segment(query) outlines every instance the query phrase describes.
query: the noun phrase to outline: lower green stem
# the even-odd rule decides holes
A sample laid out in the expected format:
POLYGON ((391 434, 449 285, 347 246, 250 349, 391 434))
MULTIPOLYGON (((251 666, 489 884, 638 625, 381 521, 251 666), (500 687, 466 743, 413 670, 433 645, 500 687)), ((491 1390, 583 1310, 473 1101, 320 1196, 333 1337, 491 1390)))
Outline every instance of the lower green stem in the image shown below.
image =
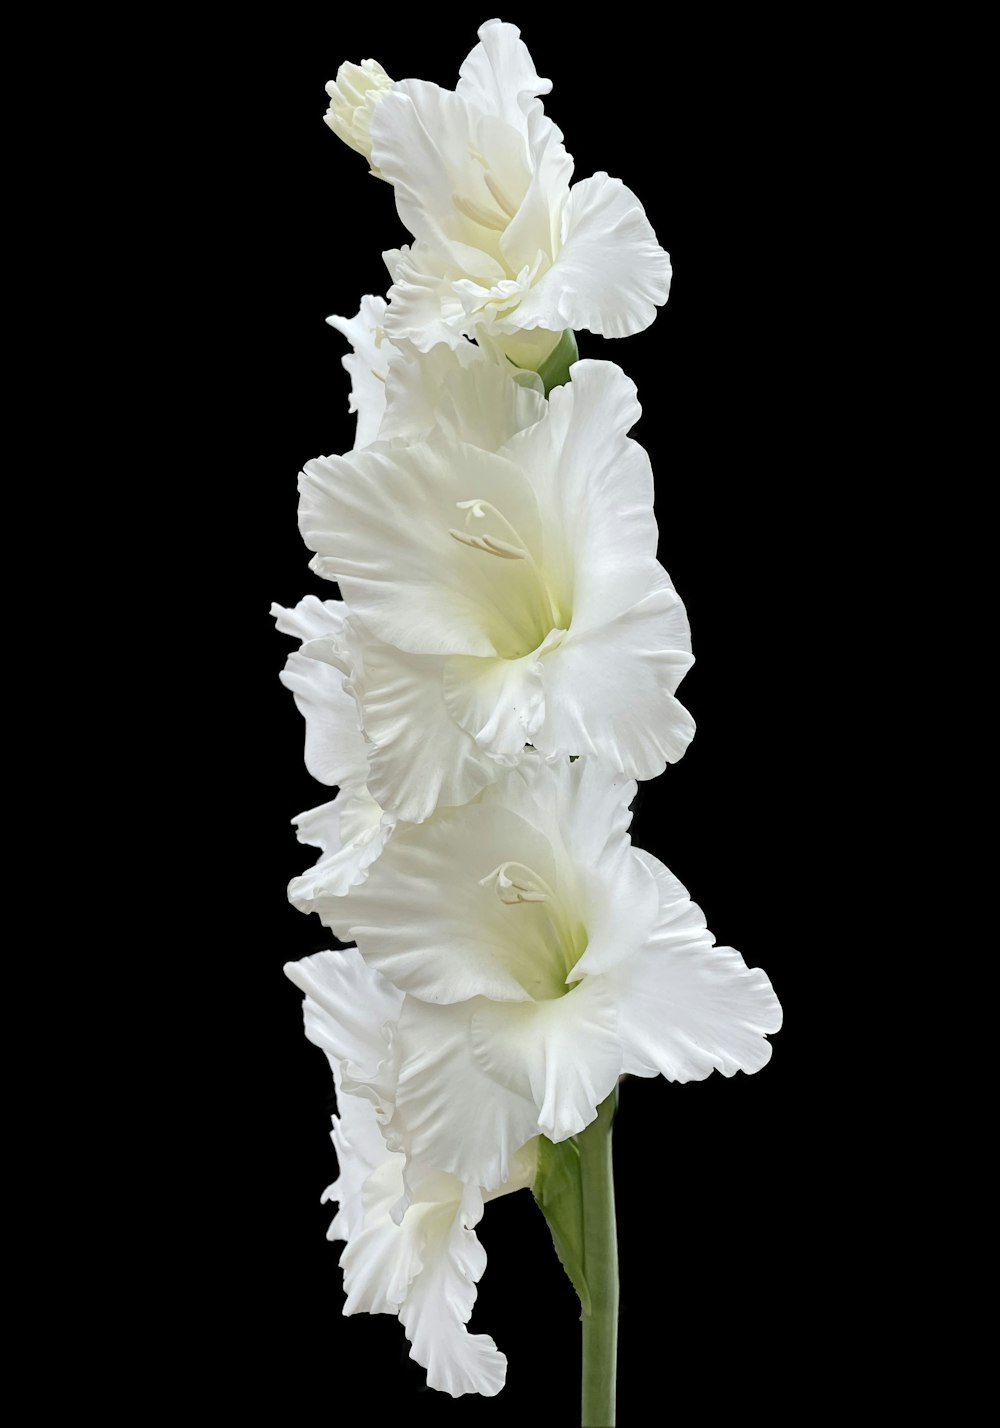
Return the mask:
POLYGON ((584 1268, 591 1301, 590 1311, 583 1313, 582 1428, 613 1428, 615 1421, 619 1280, 612 1154, 612 1125, 617 1104, 617 1087, 599 1108, 597 1120, 578 1136, 583 1210, 584 1268))

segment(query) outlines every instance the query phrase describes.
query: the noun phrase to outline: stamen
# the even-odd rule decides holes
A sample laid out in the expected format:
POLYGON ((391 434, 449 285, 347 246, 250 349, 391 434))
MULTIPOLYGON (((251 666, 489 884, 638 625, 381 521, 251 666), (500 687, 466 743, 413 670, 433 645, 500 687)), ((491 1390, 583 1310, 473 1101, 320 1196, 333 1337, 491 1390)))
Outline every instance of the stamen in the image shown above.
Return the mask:
POLYGON ((512 219, 516 214, 517 208, 504 193, 490 171, 485 171, 484 176, 484 181, 494 199, 500 208, 512 219))
POLYGON ((481 226, 490 229, 500 232, 504 232, 508 225, 508 218, 499 213, 493 212, 482 207, 459 194, 453 194, 452 199, 453 204, 459 212, 481 226))
POLYGON ((546 881, 531 869, 515 861, 508 861, 503 863, 479 881, 480 886, 487 887, 492 884, 494 893, 506 905, 544 902, 555 896, 546 881))
POLYGON ((449 527, 449 534, 462 544, 504 559, 528 559, 528 554, 525 550, 490 535, 474 535, 449 527))

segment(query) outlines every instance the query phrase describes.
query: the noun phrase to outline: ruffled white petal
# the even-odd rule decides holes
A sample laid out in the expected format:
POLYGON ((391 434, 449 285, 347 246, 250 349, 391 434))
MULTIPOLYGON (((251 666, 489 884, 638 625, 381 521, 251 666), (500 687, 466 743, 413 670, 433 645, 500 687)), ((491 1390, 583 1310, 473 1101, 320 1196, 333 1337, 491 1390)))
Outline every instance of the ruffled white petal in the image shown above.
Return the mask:
POLYGON ((490 1336, 481 1334, 470 1335, 466 1329, 477 1296, 476 1286, 486 1267, 486 1254, 473 1231, 484 1209, 480 1190, 467 1185, 460 1207, 445 1205, 424 1211, 424 1206, 414 1206, 407 1217, 423 1210, 421 1224, 424 1240, 422 1271, 415 1279, 398 1315, 412 1344, 411 1357, 426 1368, 428 1386, 457 1397, 471 1392, 493 1397, 505 1384, 507 1361, 490 1336))
POLYGON ((556 1143, 580 1132, 596 1118, 598 1105, 609 1095, 622 1068, 622 1048, 617 1032, 614 1001, 602 978, 585 978, 562 998, 524 1004, 495 1003, 479 1000, 470 1026, 475 1059, 488 1076, 534 1102, 540 1131, 556 1143))
POLYGON ((341 359, 351 379, 350 411, 358 414, 354 449, 365 447, 377 439, 386 406, 386 384, 393 345, 385 339, 384 326, 386 302, 381 296, 364 295, 358 313, 353 319, 332 314, 326 321, 343 334, 351 344, 353 350, 341 359))
POLYGON ((473 1050, 472 1022, 477 1010, 493 1005, 481 998, 447 1007, 407 997, 396 1031, 397 1073, 395 1112, 386 1132, 393 1144, 405 1152, 407 1160, 406 1181, 416 1196, 428 1178, 441 1169, 488 1190, 508 1182, 517 1164, 517 1151, 539 1132, 536 1104, 485 1072, 473 1050))
POLYGON ((299 639, 303 643, 323 638, 338 637, 343 628, 346 612, 341 601, 321 600, 314 595, 307 595, 295 606, 290 609, 273 602, 269 612, 275 620, 277 631, 299 639))
POLYGON ((352 1095, 341 1095, 339 1071, 334 1063, 334 1076, 340 1113, 332 1117, 331 1135, 338 1161, 338 1177, 323 1193, 320 1203, 339 1202, 338 1209, 327 1231, 327 1240, 352 1240, 364 1227, 364 1190, 370 1174, 386 1161, 387 1149, 373 1106, 367 1101, 352 1095))
POLYGON ((564 636, 564 631, 552 631, 540 649, 518 660, 508 660, 453 656, 445 662, 443 676, 445 703, 454 722, 474 738, 480 748, 508 763, 514 762, 542 725, 545 715, 542 655, 550 644, 556 643, 564 636))
POLYGON ((310 651, 320 654, 329 642, 338 643, 344 636, 344 610, 341 602, 320 601, 314 596, 307 596, 291 611, 276 604, 271 607, 280 631, 299 637, 306 642, 303 649, 290 655, 280 676, 282 683, 293 692, 296 705, 305 720, 305 764, 311 775, 324 784, 363 790, 367 774, 367 752, 354 699, 344 689, 342 672, 322 658, 311 657, 310 651))
POLYGON ((782 1011, 764 970, 747 967, 739 953, 730 947, 715 947, 700 909, 691 902, 685 889, 663 865, 646 853, 639 854, 657 880, 661 902, 659 921, 649 941, 637 956, 611 970, 607 975, 618 1009, 618 1024, 624 1050, 624 1070, 643 1076, 661 1075, 678 1082, 705 1079, 715 1068, 728 1077, 740 1069, 749 1074, 766 1065, 772 1050, 765 1036, 781 1029, 782 1011))
POLYGON ((526 133, 526 112, 530 98, 549 94, 552 88, 552 81, 540 77, 516 26, 493 18, 478 29, 479 42, 462 63, 456 93, 482 112, 503 119, 514 128, 526 133))
POLYGON ((374 799, 397 818, 416 823, 428 819, 438 806, 465 805, 504 771, 500 765, 484 755, 474 737, 456 724, 446 704, 442 675, 447 662, 442 656, 409 654, 362 635, 352 642, 354 663, 350 686, 360 706, 369 755, 368 789, 374 799))
POLYGON ((670 292, 671 268, 668 254, 662 249, 637 197, 619 180, 601 171, 571 187, 563 216, 563 244, 552 266, 542 275, 518 308, 515 321, 526 326, 584 329, 612 338, 631 335, 649 327, 670 292))
POLYGON ((574 363, 571 383, 551 391, 546 419, 513 438, 501 452, 522 470, 529 471, 545 534, 545 562, 555 584, 572 584, 572 632, 576 634, 607 623, 644 597, 655 568, 657 528, 653 510, 653 478, 646 450, 626 435, 641 415, 634 383, 613 363, 587 360, 574 363))
POLYGON ((611 622, 565 639, 544 663, 544 677, 547 718, 531 740, 542 753, 553 756, 570 751, 593 756, 611 768, 638 779, 653 778, 682 756, 695 732, 694 720, 672 693, 693 662, 683 605, 663 571, 657 568, 646 596, 611 622))
POLYGON ((380 434, 382 440, 411 439, 435 428, 451 441, 464 442, 495 452, 515 434, 545 417, 546 406, 541 380, 535 373, 511 374, 510 368, 464 340, 456 349, 442 344, 423 354, 402 343, 390 364, 386 389, 386 410, 380 434))
POLYGON ((427 1369, 427 1385, 456 1397, 474 1392, 492 1396, 504 1385, 507 1361, 488 1335, 469 1335, 465 1329, 476 1299, 476 1285, 486 1267, 486 1255, 473 1230, 482 1217, 483 1195, 476 1187, 462 1185, 452 1177, 438 1176, 442 1198, 413 1203, 400 1224, 395 1223, 388 1212, 402 1185, 400 1156, 393 1156, 365 1185, 365 1227, 351 1239, 341 1259, 348 1296, 344 1312, 397 1312, 411 1343, 411 1357, 427 1369))
POLYGON ((307 1038, 326 1052, 332 1063, 348 1063, 357 1076, 375 1077, 387 1054, 387 1044, 383 1028, 398 1019, 403 996, 365 962, 355 947, 337 951, 327 951, 284 965, 285 974, 305 994, 304 1015, 307 1038))
POLYGON ((365 792, 353 792, 345 790, 332 801, 297 816, 294 820, 299 842, 321 848, 322 857, 311 867, 289 883, 289 899, 299 911, 322 913, 328 899, 339 897, 366 878, 370 867, 380 855, 396 824, 394 815, 387 813, 365 792))
POLYGON ((382 254, 391 280, 385 330, 395 344, 407 340, 417 351, 428 352, 439 343, 459 347, 465 343, 464 331, 467 325, 464 306, 452 282, 446 275, 446 264, 441 263, 428 244, 418 243, 387 251, 382 254))
POLYGON ((283 684, 293 692, 296 705, 305 720, 305 764, 310 774, 324 784, 345 787, 363 786, 367 773, 367 752, 360 732, 357 710, 353 701, 343 688, 343 674, 333 666, 294 652, 288 659, 280 677, 283 684))
POLYGON ((363 1226, 349 1241, 339 1261, 344 1272, 345 1316, 360 1312, 397 1314, 413 1282, 424 1267, 420 1230, 423 1216, 415 1215, 410 1223, 397 1226, 389 1214, 402 1189, 402 1157, 389 1155, 369 1176, 363 1190, 363 1226))

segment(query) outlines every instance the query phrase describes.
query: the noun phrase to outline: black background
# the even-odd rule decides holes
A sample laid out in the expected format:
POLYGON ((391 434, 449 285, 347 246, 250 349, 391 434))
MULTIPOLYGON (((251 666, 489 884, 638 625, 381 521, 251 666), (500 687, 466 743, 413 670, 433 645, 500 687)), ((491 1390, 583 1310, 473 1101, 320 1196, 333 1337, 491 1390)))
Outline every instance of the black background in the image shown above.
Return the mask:
MULTIPOLYGON (((823 975, 839 878, 829 864, 830 636, 819 617, 830 549, 828 436, 814 397, 830 355, 816 316, 825 203, 815 182, 824 135, 808 66, 787 64, 786 35, 756 17, 649 31, 626 9, 582 25, 560 8, 558 21, 514 13, 540 72, 555 82, 545 106, 563 130, 580 179, 603 167, 636 191, 674 265, 671 297, 647 332, 615 343, 579 333, 581 355, 616 360, 636 382, 645 414, 634 433, 653 459, 661 558, 688 607, 697 662, 679 690, 699 726, 685 759, 640 791, 632 838, 665 861, 703 907, 715 936, 767 970, 786 1011, 771 1062, 761 1073, 683 1086, 631 1079, 623 1086, 615 1139, 622 1289, 619 1421, 625 1425, 745 1409, 792 1408, 791 1370, 832 1386, 838 1360, 823 1332, 830 1236, 850 1191, 850 1099, 829 1096, 831 997, 823 975)), ((323 322, 328 313, 355 314, 361 293, 386 291, 381 251, 406 240, 390 192, 324 125, 325 85, 344 58, 377 57, 393 77, 419 76, 452 88, 481 14, 440 4, 419 18, 389 20, 378 7, 339 20, 299 11, 272 17, 245 55, 229 145, 239 210, 219 283, 239 290, 230 354, 243 379, 228 490, 240 512, 239 553, 226 572, 229 614, 244 641, 220 674, 242 693, 227 705, 237 757, 218 751, 239 791, 223 859, 234 973, 217 1031, 209 1155, 219 1192, 196 1216, 207 1235, 197 1289, 200 1308, 236 1346, 235 1403, 280 1402, 280 1421, 387 1422, 578 1422, 579 1332, 576 1303, 528 1192, 490 1206, 479 1232, 490 1256, 471 1328, 491 1334, 509 1357, 508 1385, 495 1401, 429 1393, 397 1322, 387 1316, 343 1318, 339 1248, 323 1238, 332 1213, 318 1198, 336 1172, 328 1135, 333 1096, 325 1058, 302 1037, 300 995, 282 976, 281 964, 333 944, 319 924, 286 906, 284 885, 313 855, 295 842, 290 817, 330 796, 304 773, 301 720, 276 677, 291 643, 274 632, 267 605, 337 592, 309 572, 295 524, 297 469, 312 456, 348 449, 353 439, 342 338, 323 322)), ((819 40, 802 36, 802 47, 821 64, 819 40)))

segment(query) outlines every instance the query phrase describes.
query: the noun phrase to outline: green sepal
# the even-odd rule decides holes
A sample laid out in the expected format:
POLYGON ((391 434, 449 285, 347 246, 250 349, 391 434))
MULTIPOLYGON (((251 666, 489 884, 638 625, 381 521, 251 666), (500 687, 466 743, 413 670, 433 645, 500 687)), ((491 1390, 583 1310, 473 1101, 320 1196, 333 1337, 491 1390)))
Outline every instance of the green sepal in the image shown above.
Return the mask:
POLYGON ((591 1297, 584 1270, 583 1196, 580 1166, 580 1152, 574 1138, 555 1144, 542 1135, 539 1139, 537 1174, 532 1188, 534 1197, 548 1224, 557 1255, 567 1274, 580 1301, 584 1313, 591 1313, 591 1297))
POLYGON ((573 329, 568 329, 563 332, 558 343, 539 368, 538 372, 543 381, 545 396, 548 397, 553 388, 568 383, 570 379, 569 368, 579 358, 578 349, 573 329))

